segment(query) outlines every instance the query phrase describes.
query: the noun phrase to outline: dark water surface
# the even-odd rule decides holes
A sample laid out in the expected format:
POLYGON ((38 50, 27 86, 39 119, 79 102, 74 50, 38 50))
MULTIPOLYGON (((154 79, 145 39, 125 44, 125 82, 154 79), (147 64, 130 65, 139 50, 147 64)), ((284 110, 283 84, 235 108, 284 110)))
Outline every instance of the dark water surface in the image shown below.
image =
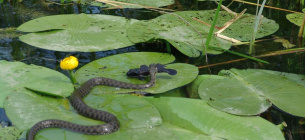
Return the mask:
MULTIPOLYGON (((166 52, 166 46, 163 42, 140 44, 121 49, 101 52, 83 53, 63 52, 51 51, 37 48, 26 44, 20 41, 18 37, 21 33, 15 32, 14 29, 26 21, 40 17, 51 15, 77 13, 86 13, 101 14, 123 16, 128 18, 141 19, 150 19, 158 16, 161 14, 141 9, 136 10, 130 9, 118 9, 106 10, 94 6, 72 5, 61 6, 56 4, 49 4, 42 0, 23 0, 23 2, 11 1, 5 1, 0 4, 0 60, 15 61, 21 61, 28 64, 33 64, 42 66, 57 70, 67 74, 59 68, 59 61, 68 55, 74 55, 78 56, 80 63, 80 67, 96 59, 111 55, 128 52, 143 51, 149 51, 166 52)), ((243 69, 252 68, 263 69, 300 74, 305 74, 304 57, 302 53, 282 55, 261 58, 271 63, 268 65, 249 60, 211 67, 212 74, 217 74, 220 70, 234 68, 243 69)), ((289 125, 284 131, 286 139, 304 139, 304 127, 298 123, 301 118, 291 116, 280 111, 273 107, 267 112, 261 115, 276 124, 283 120, 289 125)), ((298 41, 297 36, 299 27, 295 26, 286 19, 287 12, 265 8, 263 14, 266 17, 274 20, 279 24, 280 28, 274 35, 285 38, 293 44, 298 45, 298 41)), ((198 2, 194 0, 176 0, 175 4, 164 8, 179 10, 198 10, 213 9, 218 6, 212 2, 198 2)), ((275 43, 271 41, 257 43, 256 50, 257 55, 268 52, 286 49, 279 43, 275 43)), ((189 58, 183 55, 172 47, 172 54, 176 57, 177 61, 190 63, 199 66, 205 65, 205 58, 189 58)), ((219 55, 209 55, 209 64, 218 63, 242 58, 228 53, 219 55)), ((292 2, 282 1, 273 1, 270 5, 286 9, 295 10, 300 9, 298 5, 292 2)), ((247 13, 255 14, 256 7, 234 2, 229 8, 236 12, 241 12, 244 8, 248 8, 247 13)), ((233 46, 230 50, 247 54, 249 46, 233 46)), ((10 122, 6 118, 3 109, 0 109, 0 121, 10 122)), ((200 74, 205 74, 209 73, 207 68, 200 69, 200 74)), ((225 1, 223 5, 227 5, 232 1, 225 1)), ((271 38, 271 36, 267 36, 266 38, 271 38)), ((6 125, 12 125, 9 123, 6 125)))

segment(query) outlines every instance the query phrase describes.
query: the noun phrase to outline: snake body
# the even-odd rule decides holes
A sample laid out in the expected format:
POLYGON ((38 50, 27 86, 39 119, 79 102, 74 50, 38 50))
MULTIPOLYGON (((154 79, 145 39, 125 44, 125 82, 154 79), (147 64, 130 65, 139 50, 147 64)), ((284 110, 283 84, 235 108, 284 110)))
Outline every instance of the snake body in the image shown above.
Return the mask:
POLYGON ((155 64, 149 65, 150 81, 146 84, 139 85, 128 83, 123 82, 112 79, 101 77, 93 78, 84 83, 82 86, 75 90, 69 98, 70 103, 78 112, 80 114, 89 118, 106 122, 106 124, 89 126, 76 124, 61 120, 57 120, 53 119, 49 120, 45 120, 37 123, 30 129, 27 135, 27 140, 34 140, 36 133, 42 129, 47 128, 63 128, 72 131, 85 134, 94 135, 102 135, 112 133, 116 131, 120 128, 120 124, 117 118, 112 114, 108 112, 92 108, 85 104, 83 100, 84 97, 89 94, 90 90, 94 87, 98 85, 104 85, 122 88, 131 89, 144 89, 155 85, 156 79, 157 68, 155 64))

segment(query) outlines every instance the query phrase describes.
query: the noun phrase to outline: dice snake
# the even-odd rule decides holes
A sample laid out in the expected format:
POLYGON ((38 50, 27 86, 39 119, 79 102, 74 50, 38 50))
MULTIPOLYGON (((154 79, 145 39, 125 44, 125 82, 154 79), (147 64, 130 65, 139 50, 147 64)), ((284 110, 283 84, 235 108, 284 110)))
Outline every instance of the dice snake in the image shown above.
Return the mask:
POLYGON ((67 121, 52 119, 48 120, 44 120, 35 124, 28 132, 27 136, 27 140, 34 140, 35 136, 41 129, 48 128, 63 128, 72 131, 85 134, 92 135, 102 135, 111 133, 116 132, 120 128, 120 124, 116 116, 108 112, 101 110, 99 110, 89 107, 83 100, 84 97, 89 94, 90 90, 94 87, 98 85, 103 85, 116 87, 130 89, 143 89, 148 88, 155 85, 156 79, 156 73, 158 72, 157 68, 155 64, 149 65, 149 70, 150 80, 147 84, 143 84, 139 85, 135 84, 127 83, 103 77, 99 77, 93 78, 87 81, 73 92, 69 99, 70 104, 74 107, 74 109, 78 111, 78 113, 86 117, 97 120, 104 121, 106 124, 99 125, 95 125, 91 126, 75 124, 67 121))

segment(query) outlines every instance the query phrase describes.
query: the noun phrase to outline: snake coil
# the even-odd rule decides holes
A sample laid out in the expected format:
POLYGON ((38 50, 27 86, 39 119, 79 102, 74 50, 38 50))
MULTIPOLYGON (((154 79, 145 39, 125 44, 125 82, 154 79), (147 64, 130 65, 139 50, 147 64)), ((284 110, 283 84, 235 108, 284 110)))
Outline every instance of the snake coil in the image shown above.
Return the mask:
POLYGON ((117 118, 112 114, 108 112, 92 108, 85 104, 83 100, 84 97, 89 94, 90 90, 94 87, 98 85, 104 85, 122 88, 131 89, 143 89, 148 88, 155 85, 156 79, 156 73, 158 72, 157 68, 155 64, 149 65, 150 81, 146 84, 139 85, 128 83, 123 82, 112 79, 101 77, 93 78, 84 83, 82 86, 75 90, 69 98, 69 101, 73 107, 77 110, 79 114, 89 118, 106 122, 106 124, 89 126, 76 124, 61 120, 52 119, 39 122, 34 125, 28 132, 27 136, 27 140, 34 140, 35 136, 41 129, 48 128, 63 128, 72 131, 85 134, 94 135, 102 135, 111 133, 116 132, 120 128, 120 124, 117 118))

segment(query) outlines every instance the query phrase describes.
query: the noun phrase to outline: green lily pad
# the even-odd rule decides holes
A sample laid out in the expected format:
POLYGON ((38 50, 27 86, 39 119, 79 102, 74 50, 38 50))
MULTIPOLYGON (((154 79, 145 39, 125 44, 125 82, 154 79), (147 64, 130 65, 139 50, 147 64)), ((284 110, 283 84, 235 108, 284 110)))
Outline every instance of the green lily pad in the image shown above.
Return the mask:
MULTIPOLYGON (((88 125, 94 125, 101 124, 102 122, 90 119, 82 116, 78 114, 72 106, 70 106, 68 99, 59 99, 42 96, 32 92, 28 91, 24 91, 21 93, 17 92, 9 95, 6 99, 4 105, 7 115, 16 127, 23 131, 28 129, 36 123, 43 120, 50 119, 58 119, 67 121, 79 124, 88 125)), ((107 111, 112 113, 117 116, 121 124, 121 128, 135 128, 150 127, 158 125, 162 123, 159 112, 148 102, 144 99, 140 98, 136 96, 124 95, 103 95, 97 96, 90 94, 84 99, 85 103, 94 108, 107 111)))
POLYGON ((7 95, 16 91, 23 90, 26 86, 26 88, 46 94, 54 96, 67 97, 73 92, 74 88, 69 78, 62 74, 58 72, 44 67, 32 65, 27 65, 21 62, 14 62, 0 61, 0 107, 3 107, 3 102, 7 95))
POLYGON ((286 17, 288 20, 298 26, 301 26, 303 21, 303 18, 304 14, 302 13, 294 13, 290 14, 287 14, 286 17))
POLYGON ((160 94, 154 95, 155 98, 164 97, 182 97, 186 98, 187 96, 185 92, 185 88, 184 87, 181 87, 171 90, 168 91, 160 94))
POLYGON ((24 32, 33 32, 19 37, 21 41, 34 46, 45 49, 58 51, 73 52, 77 51, 82 52, 87 52, 102 51, 116 49, 126 47, 133 45, 126 36, 126 30, 129 25, 137 21, 133 19, 127 19, 122 17, 106 15, 91 15, 81 14, 77 15, 62 15, 48 16, 32 20, 23 24, 16 29, 24 32))
POLYGON ((141 140, 145 139, 149 140, 162 139, 176 140, 180 138, 176 137, 170 130, 162 126, 157 126, 155 127, 147 127, 131 129, 129 128, 122 128, 117 131, 117 132, 106 135, 85 135, 78 133, 76 133, 62 129, 49 129, 43 130, 35 137, 41 139, 48 140, 52 140, 56 139, 67 140, 75 139, 80 140, 86 139, 91 140, 102 140, 100 139, 115 140, 121 139, 128 140, 141 140))
POLYGON ((170 97, 162 97, 160 98, 147 98, 159 111, 162 117, 163 121, 184 129, 192 131, 199 134, 206 134, 210 136, 215 137, 226 139, 251 139, 255 140, 260 139, 277 140, 284 139, 283 135, 278 127, 263 119, 259 117, 245 117, 233 115, 220 111, 211 107, 204 101, 196 99, 191 99, 170 97))
POLYGON ((305 104, 303 100, 305 97, 305 81, 304 83, 305 76, 301 75, 265 70, 250 69, 244 70, 231 69, 229 70, 222 70, 219 74, 219 76, 212 76, 203 80, 199 87, 199 94, 202 99, 207 101, 212 106, 218 109, 229 113, 241 115, 255 115, 261 113, 265 111, 273 104, 284 111, 291 114, 298 116, 305 117, 305 104))
MULTIPOLYGON (((135 23, 131 25, 127 31, 128 38, 134 43, 153 41, 158 39, 165 40, 172 44, 176 48, 184 54, 191 57, 195 57, 199 56, 201 52, 204 52, 203 44, 205 43, 210 27, 192 18, 196 18, 211 25, 215 14, 215 10, 207 10, 205 11, 182 11, 171 13, 165 14, 156 18, 151 20, 141 21, 135 23), (198 34, 199 31, 203 38, 198 34)), ((237 20, 225 30, 222 34, 232 38, 237 39, 241 41, 249 41, 252 35, 250 31, 253 27, 253 23, 255 16, 248 14, 244 14, 241 18, 237 20)), ((272 20, 264 18, 261 23, 258 30, 257 39, 271 34, 278 30, 279 26, 272 20)), ((216 47, 228 50, 231 47, 232 43, 214 36, 213 35, 210 45, 216 47)), ((222 10, 219 14, 218 22, 216 26, 221 27, 228 21, 234 17, 234 16, 222 10)), ((223 51, 218 51, 214 49, 207 48, 207 53, 212 54, 219 54, 223 51)), ((214 32, 218 31, 216 28, 214 32)))
POLYGON ((174 133, 177 138, 177 139, 184 140, 224 140, 221 138, 209 135, 198 133, 194 131, 183 128, 169 122, 163 122, 163 126, 167 127, 165 128, 170 128, 170 131, 171 129, 172 133, 174 133))
POLYGON ((102 139, 113 140, 121 139, 128 140, 144 140, 142 139, 151 140, 162 139, 171 140, 175 140, 196 139, 203 139, 207 140, 211 139, 216 140, 221 139, 216 137, 208 136, 203 134, 199 134, 176 126, 166 122, 162 125, 151 127, 147 127, 131 129, 127 128, 123 128, 116 132, 111 134, 105 135, 83 135, 78 133, 74 133, 70 131, 58 129, 46 129, 41 131, 36 137, 37 138, 46 140, 61 139, 65 140, 78 139, 82 140, 83 139, 98 140, 102 139))
MULTIPOLYGON (((84 101, 90 106, 98 109, 102 109, 113 113, 117 116, 121 124, 119 131, 108 135, 85 135, 58 128, 44 129, 39 132, 36 137, 38 139, 52 140, 53 139, 62 139, 66 140, 73 139, 88 139, 92 140, 105 139, 114 139, 139 140, 144 138, 149 140, 158 139, 166 139, 173 140, 187 138, 194 138, 215 139, 213 137, 187 130, 168 123, 164 123, 161 125, 162 121, 159 112, 148 102, 144 98, 140 98, 136 96, 119 94, 115 95, 97 95, 89 94, 84 101)), ((7 115, 19 129, 26 130, 30 128, 35 123, 41 120, 50 119, 59 119, 81 124, 92 125, 101 123, 101 122, 88 119, 77 114, 68 103, 66 99, 58 99, 41 96, 28 91, 27 92, 10 94, 5 103, 5 109, 8 110, 7 115)), ((21 138, 25 138, 24 134, 21 138)))
POLYGON ((190 84, 188 84, 186 89, 189 97, 191 98, 198 99, 200 98, 199 92, 198 90, 200 85, 203 80, 210 79, 210 78, 215 79, 223 79, 223 77, 222 76, 208 75, 198 75, 196 79, 190 84))
MULTIPOLYGON (((205 79, 205 75, 198 75, 197 77, 192 83, 188 84, 186 89, 187 91, 187 93, 190 98, 199 99, 199 97, 198 88, 201 82, 205 79)), ((207 76, 209 76, 208 74, 207 76)))
POLYGON ((0 125, 0 139, 3 140, 10 140, 19 139, 17 138, 21 135, 21 131, 17 128, 13 126, 9 127, 4 127, 3 129, 0 125))
MULTIPOLYGON (((151 0, 112 0, 108 2, 114 1, 113 4, 116 4, 114 5, 106 4, 102 4, 101 2, 94 1, 90 3, 97 6, 106 7, 116 7, 122 6, 124 8, 143 8, 145 7, 137 6, 138 5, 153 7, 161 7, 169 5, 174 4, 174 0, 160 0, 152 2, 151 0), (124 2, 122 3, 114 3, 116 2, 124 2), (125 3, 127 4, 122 4, 125 3), (117 5, 118 6, 114 6, 116 5, 117 5)), ((91 2, 89 1, 88 1, 89 3, 91 2)))
MULTIPOLYGON (((168 54, 161 53, 147 52, 135 52, 131 53, 120 54, 99 59, 92 62, 84 66, 76 71, 75 75, 78 83, 81 84, 92 78, 97 77, 104 77, 113 79, 129 83, 138 84, 143 84, 148 83, 148 79, 143 81, 136 78, 128 78, 125 73, 130 69, 138 68, 142 65, 148 65, 152 63, 160 63, 164 64, 169 63, 174 61, 174 57, 168 54)), ((102 86, 92 89, 93 94, 121 93, 136 91, 141 91, 156 94, 165 92, 170 90, 187 84, 194 80, 198 74, 198 68, 192 65, 179 63, 169 64, 166 67, 170 69, 174 69, 177 70, 177 75, 170 75, 166 73, 158 73, 156 77, 157 77, 157 81, 154 87, 151 87, 144 90, 125 89, 121 89, 114 87, 102 86)))

